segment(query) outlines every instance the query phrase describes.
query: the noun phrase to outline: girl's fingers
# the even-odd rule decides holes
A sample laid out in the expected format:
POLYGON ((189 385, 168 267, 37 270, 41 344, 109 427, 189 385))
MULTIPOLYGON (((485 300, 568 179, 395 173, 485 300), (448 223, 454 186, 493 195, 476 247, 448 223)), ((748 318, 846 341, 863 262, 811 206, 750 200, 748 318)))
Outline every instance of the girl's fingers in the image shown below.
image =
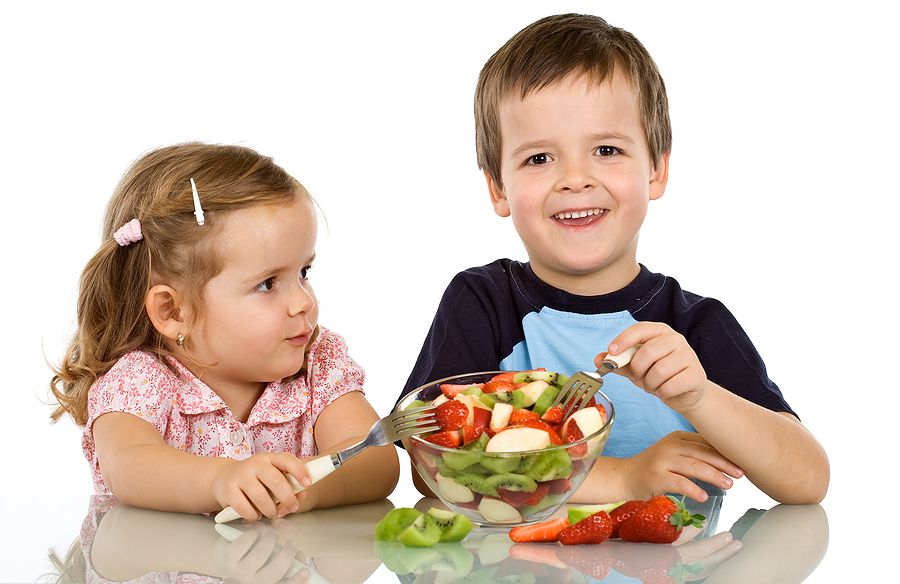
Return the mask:
POLYGON ((277 512, 276 505, 269 491, 256 479, 252 484, 245 486, 243 490, 245 495, 261 514, 266 517, 272 518, 277 516, 277 512))
POLYGON ((306 467, 300 459, 288 453, 278 453, 272 460, 272 464, 281 471, 289 474, 295 478, 298 483, 306 487, 311 484, 306 467))
POLYGON ((229 497, 229 501, 227 505, 232 507, 242 518, 248 521, 255 521, 260 519, 260 513, 253 505, 248 497, 241 490, 236 490, 233 495, 229 497))
MULTIPOLYGON (((261 473, 259 479, 275 500, 279 503, 278 507, 285 507, 289 513, 294 510, 295 504, 295 500, 292 487, 280 470, 273 466, 261 473)), ((276 516, 281 516, 281 509, 276 510, 276 516)))

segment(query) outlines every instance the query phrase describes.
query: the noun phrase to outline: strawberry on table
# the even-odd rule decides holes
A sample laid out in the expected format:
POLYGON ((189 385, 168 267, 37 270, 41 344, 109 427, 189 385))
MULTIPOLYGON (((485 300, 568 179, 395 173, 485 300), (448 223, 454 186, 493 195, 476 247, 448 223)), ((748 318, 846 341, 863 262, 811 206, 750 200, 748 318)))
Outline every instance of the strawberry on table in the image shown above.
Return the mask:
POLYGON ((444 430, 458 430, 465 426, 469 415, 469 408, 462 402, 453 399, 440 404, 435 410, 435 418, 438 424, 444 430))
POLYGON ((601 543, 609 538, 613 528, 613 523, 608 513, 604 511, 600 511, 576 523, 565 529, 559 534, 558 541, 565 545, 594 544, 601 543))
POLYGON ((639 509, 643 507, 646 501, 642 500, 629 500, 610 511, 610 516, 613 522, 613 531, 610 538, 619 538, 619 530, 622 524, 629 518, 636 513, 639 509))
POLYGON ((567 518, 557 518, 538 523, 511 528, 509 535, 511 540, 518 543, 531 542, 555 542, 562 531, 570 527, 567 518))
POLYGON ((705 519, 704 515, 692 514, 686 510, 683 503, 669 496, 655 496, 649 500, 629 518, 622 523, 619 529, 619 537, 626 541, 656 543, 671 543, 676 540, 685 526, 703 527, 705 519))

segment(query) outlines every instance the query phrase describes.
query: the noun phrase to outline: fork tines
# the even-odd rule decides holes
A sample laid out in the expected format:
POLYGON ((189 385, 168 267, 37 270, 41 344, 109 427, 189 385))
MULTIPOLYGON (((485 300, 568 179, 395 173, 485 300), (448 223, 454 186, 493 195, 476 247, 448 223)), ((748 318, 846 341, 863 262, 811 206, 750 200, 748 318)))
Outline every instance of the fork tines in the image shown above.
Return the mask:
POLYGON ((440 428, 434 416, 435 408, 431 405, 420 407, 407 409, 396 413, 391 416, 392 427, 401 437, 405 437, 438 430, 440 428))
POLYGON ((557 406, 561 406, 565 412, 573 412, 585 407, 590 400, 603 384, 602 379, 599 375, 589 372, 578 372, 570 378, 551 405, 551 407, 557 406))

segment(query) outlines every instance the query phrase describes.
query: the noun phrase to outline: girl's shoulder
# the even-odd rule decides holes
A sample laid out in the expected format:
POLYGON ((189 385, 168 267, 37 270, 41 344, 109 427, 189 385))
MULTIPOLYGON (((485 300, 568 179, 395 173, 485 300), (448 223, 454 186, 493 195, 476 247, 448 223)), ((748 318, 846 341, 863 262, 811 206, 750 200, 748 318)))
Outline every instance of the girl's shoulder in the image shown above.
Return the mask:
POLYGON ((321 391, 327 387, 329 393, 333 392, 336 386, 348 385, 361 390, 365 375, 363 368, 350 356, 344 337, 320 325, 318 335, 308 352, 307 382, 314 391, 321 391))
POLYGON ((134 350, 124 355, 105 373, 98 378, 90 391, 116 391, 129 390, 141 393, 170 392, 178 387, 178 375, 171 367, 164 363, 155 355, 143 350, 134 350))

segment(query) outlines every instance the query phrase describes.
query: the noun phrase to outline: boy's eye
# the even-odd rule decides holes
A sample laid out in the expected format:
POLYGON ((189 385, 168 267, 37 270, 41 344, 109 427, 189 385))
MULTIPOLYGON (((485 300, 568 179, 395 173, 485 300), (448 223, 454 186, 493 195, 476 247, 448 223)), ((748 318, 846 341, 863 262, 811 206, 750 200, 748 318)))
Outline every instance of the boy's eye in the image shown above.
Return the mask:
POLYGON ((271 292, 274 287, 275 281, 275 277, 271 277, 261 282, 256 286, 256 290, 264 293, 271 292))
POLYGON ((546 164, 552 160, 549 154, 545 153, 541 153, 530 156, 526 161, 526 165, 541 165, 546 164))
POLYGON ((312 266, 305 266, 300 270, 299 274, 301 279, 304 280, 308 279, 308 276, 309 272, 312 268, 312 266))
POLYGON ((604 157, 608 157, 617 155, 622 152, 618 148, 611 146, 600 146, 596 148, 595 153, 597 156, 604 157))

